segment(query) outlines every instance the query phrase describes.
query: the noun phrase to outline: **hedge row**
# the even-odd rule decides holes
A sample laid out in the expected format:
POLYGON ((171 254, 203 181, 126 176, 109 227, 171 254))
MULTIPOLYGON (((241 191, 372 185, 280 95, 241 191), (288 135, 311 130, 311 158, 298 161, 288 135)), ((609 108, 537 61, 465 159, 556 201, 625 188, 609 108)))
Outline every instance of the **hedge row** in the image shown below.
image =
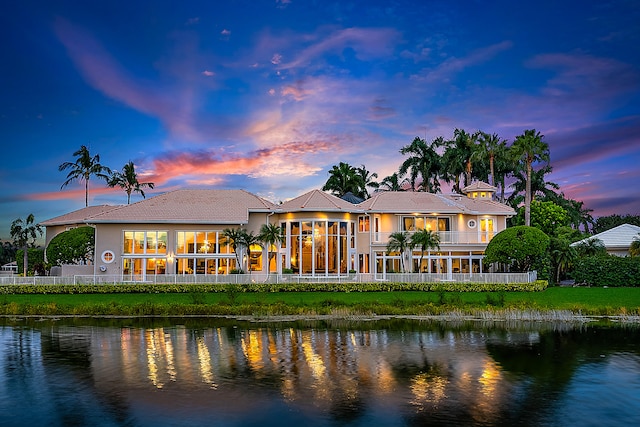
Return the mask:
POLYGON ((387 292, 410 291, 453 292, 489 292, 522 291, 526 292, 541 291, 547 288, 547 281, 538 280, 532 283, 389 283, 374 282, 370 283, 281 283, 277 284, 255 283, 239 285, 233 284, 129 284, 107 284, 57 285, 0 285, 0 294, 49 294, 126 293, 169 293, 222 292, 387 292))
POLYGON ((574 264, 573 275, 576 284, 581 284, 600 287, 602 286, 617 287, 635 287, 640 286, 640 257, 621 257, 609 255, 607 256, 593 256, 578 259, 574 264))

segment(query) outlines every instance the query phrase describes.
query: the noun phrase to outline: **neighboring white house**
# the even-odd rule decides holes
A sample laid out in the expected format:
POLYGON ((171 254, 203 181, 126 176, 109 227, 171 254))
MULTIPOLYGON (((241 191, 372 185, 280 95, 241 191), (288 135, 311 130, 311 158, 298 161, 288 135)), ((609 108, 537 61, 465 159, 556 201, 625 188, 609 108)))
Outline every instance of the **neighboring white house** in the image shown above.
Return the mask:
POLYGON ((630 225, 632 224, 623 224, 618 226, 571 244, 572 248, 592 239, 596 239, 601 240, 609 254, 619 256, 629 256, 629 249, 631 244, 635 238, 640 238, 640 226, 630 225))

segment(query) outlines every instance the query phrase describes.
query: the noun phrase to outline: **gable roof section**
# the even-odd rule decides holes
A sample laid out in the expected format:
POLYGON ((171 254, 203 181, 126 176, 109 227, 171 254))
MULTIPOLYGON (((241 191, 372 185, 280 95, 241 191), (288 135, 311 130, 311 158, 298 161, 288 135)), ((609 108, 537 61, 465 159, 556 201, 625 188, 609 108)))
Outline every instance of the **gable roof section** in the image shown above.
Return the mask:
POLYGON ((497 188, 485 182, 481 181, 474 181, 474 182, 467 186, 462 189, 462 193, 466 194, 473 191, 479 191, 496 192, 497 188))
POLYGON ((203 224, 244 224, 248 222, 249 212, 275 212, 277 206, 263 199, 244 190, 225 190, 185 189, 169 192, 106 212, 91 218, 91 223, 180 223, 203 224))
POLYGON ((302 195, 285 202, 278 207, 278 212, 286 213, 287 212, 314 211, 337 212, 360 212, 361 210, 351 203, 335 196, 319 190, 313 190, 302 195))
POLYGON ((623 224, 587 238, 573 243, 569 246, 576 246, 589 240, 596 238, 603 242, 606 248, 629 248, 635 237, 638 237, 638 233, 640 233, 640 227, 630 224, 623 224))
POLYGON ((357 206, 368 212, 393 213, 433 213, 452 214, 450 213, 504 215, 511 216, 515 214, 514 210, 510 207, 494 201, 471 199, 461 195, 447 195, 424 192, 397 192, 386 191, 376 193, 369 199, 361 203, 357 206))
POLYGON ((41 222, 40 225, 45 226, 69 225, 85 223, 85 221, 95 216, 109 211, 115 209, 120 206, 104 205, 99 205, 97 206, 90 206, 41 222))

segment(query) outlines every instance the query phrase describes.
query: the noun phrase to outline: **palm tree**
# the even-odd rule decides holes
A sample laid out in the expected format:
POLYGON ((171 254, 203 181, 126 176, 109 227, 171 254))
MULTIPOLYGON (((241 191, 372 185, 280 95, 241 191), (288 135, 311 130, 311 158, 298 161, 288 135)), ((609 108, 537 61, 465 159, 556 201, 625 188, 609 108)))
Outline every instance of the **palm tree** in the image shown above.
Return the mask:
POLYGON ((420 176, 421 180, 417 191, 436 192, 441 188, 438 179, 440 171, 440 158, 434 148, 437 144, 436 140, 431 144, 427 144, 425 140, 417 137, 410 144, 401 148, 399 153, 410 156, 402 163, 399 169, 399 175, 403 176, 409 173, 409 180, 412 190, 416 192, 416 183, 420 176))
POLYGON ((481 131, 478 134, 478 145, 476 150, 472 155, 472 160, 488 161, 491 180, 490 184, 496 188, 496 183, 495 164, 496 156, 501 157, 505 155, 506 151, 506 140, 501 138, 495 133, 491 135, 481 131))
POLYGON ((582 257, 591 256, 601 255, 606 253, 606 248, 604 244, 599 238, 591 237, 575 246, 577 254, 582 257))
MULTIPOLYGON (((262 243, 259 235, 255 235, 252 231, 247 233, 246 230, 242 230, 241 238, 242 244, 247 250, 247 261, 249 262, 251 258, 251 247, 254 245, 260 246, 262 249, 262 243)), ((251 265, 248 263, 247 268, 248 273, 251 274, 251 265)))
POLYGON ((366 187, 370 187, 375 189, 379 188, 380 184, 373 180, 378 178, 378 173, 371 173, 366 169, 365 165, 361 165, 361 167, 356 169, 356 173, 360 178, 361 183, 363 186, 358 193, 354 193, 358 196, 364 199, 368 199, 370 196, 366 187))
POLYGON ((401 181, 397 172, 391 175, 384 178, 380 183, 379 189, 386 191, 404 191, 402 187, 402 183, 406 181, 399 182, 401 181))
POLYGON ((631 257, 639 256, 640 254, 640 233, 636 236, 635 236, 630 246, 629 252, 631 257))
POLYGON ((29 214, 25 220, 19 218, 13 221, 10 228, 10 233, 15 245, 23 249, 23 261, 24 277, 27 277, 28 265, 28 249, 30 246, 34 248, 37 237, 43 234, 42 228, 39 224, 35 224, 35 218, 33 214, 29 214))
POLYGON ((152 189, 154 188, 154 183, 150 182, 140 183, 135 169, 134 163, 131 161, 125 164, 121 172, 116 171, 112 173, 107 182, 109 187, 114 187, 118 186, 123 189, 124 189, 127 195, 127 204, 130 204, 131 192, 137 192, 141 194, 144 199, 146 195, 142 189, 146 187, 152 189))
POLYGON ((262 224, 259 235, 259 239, 267 245, 268 258, 267 267, 267 277, 269 276, 270 270, 270 262, 272 258, 272 254, 275 255, 271 250, 272 246, 277 245, 279 246, 284 240, 284 233, 282 227, 278 226, 274 224, 269 223, 267 224, 262 224))
POLYGON ((405 263, 405 254, 407 250, 411 250, 413 248, 411 240, 408 232, 402 231, 401 233, 400 231, 391 233, 387 245, 387 253, 396 251, 400 253, 401 261, 401 266, 402 272, 406 272, 405 263))
POLYGON ((242 266, 240 260, 240 253, 244 246, 244 235, 246 232, 241 228, 237 229, 227 228, 223 230, 223 235, 226 239, 226 243, 228 243, 235 254, 236 260, 236 265, 238 270, 242 270, 242 266))
MULTIPOLYGON (((532 170, 530 183, 531 195, 531 202, 536 199, 536 195, 542 195, 544 198, 555 202, 558 197, 556 191, 560 189, 559 184, 545 180, 545 175, 552 173, 552 167, 549 163, 536 170, 532 170)), ((523 165, 518 165, 512 174, 515 179, 512 185, 513 191, 507 201, 516 209, 520 203, 526 196, 527 175, 525 170, 521 167, 523 165)))
POLYGON ((344 162, 340 162, 339 165, 334 165, 330 171, 329 169, 329 177, 322 189, 324 191, 329 191, 336 196, 340 197, 349 192, 358 195, 363 187, 365 189, 365 184, 363 181, 356 168, 344 162))
POLYGON ((526 172, 525 211, 525 225, 530 226, 530 208, 532 197, 531 185, 532 167, 533 163, 542 161, 549 162, 549 149, 548 144, 541 140, 545 137, 534 129, 524 130, 522 135, 517 136, 511 148, 512 154, 515 160, 524 164, 526 172))
POLYGON ((85 206, 88 206, 88 188, 89 180, 92 175, 105 180, 108 181, 111 170, 107 167, 100 164, 100 159, 99 155, 91 156, 88 149, 84 144, 73 155, 78 157, 74 163, 68 162, 62 163, 59 167, 59 171, 70 169, 65 182, 62 184, 61 189, 77 179, 85 182, 85 206))
POLYGON ((556 283, 560 283, 561 274, 570 268, 577 257, 577 252, 575 248, 571 247, 568 241, 564 239, 554 238, 550 241, 552 246, 551 253, 552 261, 556 268, 556 283))
POLYGON ((421 253, 419 264, 418 264, 421 269, 423 257, 426 250, 436 249, 440 249, 440 238, 438 234, 434 231, 425 229, 422 229, 415 232, 411 237, 411 245, 414 247, 420 247, 421 253))

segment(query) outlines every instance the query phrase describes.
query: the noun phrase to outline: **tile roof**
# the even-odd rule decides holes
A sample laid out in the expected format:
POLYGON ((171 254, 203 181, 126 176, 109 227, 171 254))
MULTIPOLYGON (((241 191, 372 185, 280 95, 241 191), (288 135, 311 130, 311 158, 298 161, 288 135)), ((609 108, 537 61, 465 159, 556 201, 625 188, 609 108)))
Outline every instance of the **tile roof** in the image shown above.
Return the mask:
POLYGON ((244 190, 218 190, 196 189, 183 189, 169 192, 128 205, 122 206, 91 218, 91 223, 190 223, 199 224, 203 223, 236 224, 242 224, 248 222, 249 212, 274 212, 278 207, 272 203, 265 200, 244 190))
POLYGON ((285 202, 278 207, 278 212, 320 211, 337 212, 360 212, 361 210, 351 203, 342 199, 322 191, 316 189, 285 202))
POLYGON ((92 217, 114 209, 120 206, 106 205, 99 205, 97 206, 90 206, 56 217, 40 222, 40 225, 45 226, 68 225, 84 223, 88 219, 92 217))
POLYGON ((482 181, 476 181, 462 189, 462 192, 466 194, 469 192, 476 191, 481 191, 496 192, 497 188, 489 184, 482 181))
POLYGON ((455 194, 449 195, 421 192, 397 192, 386 191, 375 193, 371 198, 357 205, 359 207, 369 212, 406 213, 451 213, 482 214, 515 215, 515 211, 510 207, 491 200, 471 199, 465 196, 455 194))
POLYGON ((630 224, 624 224, 594 235, 590 237, 571 244, 571 246, 575 246, 595 238, 600 240, 604 244, 606 248, 629 248, 633 240, 637 237, 640 232, 640 227, 630 224))

